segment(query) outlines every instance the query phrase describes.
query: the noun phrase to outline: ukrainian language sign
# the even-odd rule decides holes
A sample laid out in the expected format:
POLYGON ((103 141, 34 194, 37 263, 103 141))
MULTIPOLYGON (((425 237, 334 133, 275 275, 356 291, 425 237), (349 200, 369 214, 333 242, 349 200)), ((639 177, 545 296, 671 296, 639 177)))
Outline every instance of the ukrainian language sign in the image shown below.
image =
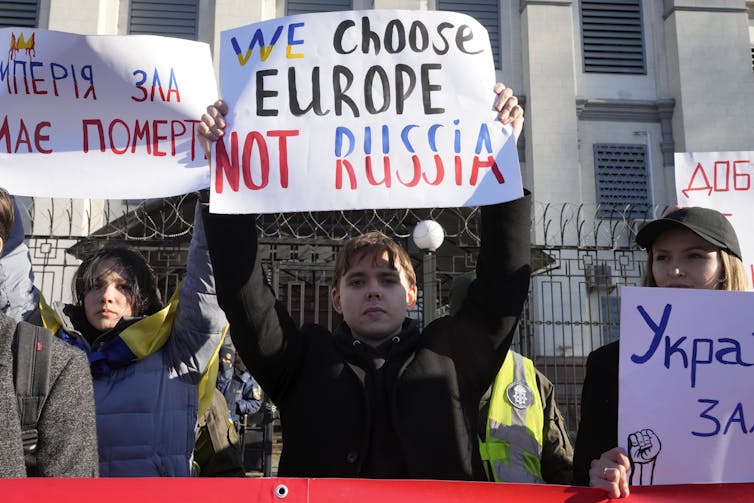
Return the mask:
POLYGON ((9 50, 0 57, 0 181, 5 188, 18 195, 88 198, 119 198, 130 199, 176 195, 207 187, 209 183, 209 169, 195 134, 195 125, 208 104, 216 100, 217 88, 208 45, 197 42, 153 36, 86 36, 28 28, 0 28, 0 39, 9 50))
POLYGON ((226 136, 214 146, 212 181, 212 212, 257 212, 478 205, 514 199, 522 195, 520 171, 512 132, 498 123, 493 109, 495 74, 488 34, 478 22, 467 16, 450 12, 373 10, 288 16, 227 31, 221 33, 220 92, 230 108, 226 136))
POLYGON ((751 392, 751 382, 754 375, 754 312, 751 308, 754 298, 752 293, 709 290, 624 287, 621 292, 620 385, 618 445, 626 449, 633 466, 630 482, 634 485, 734 482, 754 482, 754 471, 749 460, 754 441, 754 397, 751 392))
POLYGON ((754 206, 752 202, 754 167, 754 152, 696 152, 696 153, 675 153, 675 169, 677 200, 679 205, 708 207, 719 211, 727 216, 736 231, 744 261, 744 265, 749 274, 749 286, 754 285, 754 234, 751 227, 751 217, 754 206))

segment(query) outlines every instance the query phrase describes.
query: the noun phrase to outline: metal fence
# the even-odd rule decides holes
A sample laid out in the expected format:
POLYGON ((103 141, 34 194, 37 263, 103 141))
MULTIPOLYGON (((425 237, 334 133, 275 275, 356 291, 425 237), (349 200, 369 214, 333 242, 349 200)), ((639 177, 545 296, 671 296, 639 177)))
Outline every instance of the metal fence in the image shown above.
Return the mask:
MULTIPOLYGON (((661 213, 663 208, 626 208, 622 211, 571 204, 535 204, 533 215, 531 242, 533 274, 529 297, 513 347, 534 360, 538 368, 555 383, 557 398, 571 434, 575 436, 586 356, 594 349, 618 337, 620 286, 639 284, 646 254, 633 244, 637 226, 661 213)), ((409 315, 422 321, 422 252, 411 241, 412 228, 421 220, 433 219, 441 223, 446 233, 445 242, 437 252, 436 269, 437 314, 448 312, 448 294, 453 278, 473 268, 478 250, 479 234, 476 209, 467 208, 294 213, 262 215, 259 220, 261 255, 271 283, 298 323, 319 323, 331 328, 341 320, 330 304, 330 280, 336 254, 347 238, 366 231, 379 230, 391 235, 408 250, 419 277, 420 303, 409 315)), ((196 194, 181 197, 131 202, 36 199, 23 199, 24 213, 36 282, 48 300, 70 301, 71 280, 81 258, 107 243, 126 243, 143 251, 157 274, 162 293, 167 299, 184 273, 196 194)))

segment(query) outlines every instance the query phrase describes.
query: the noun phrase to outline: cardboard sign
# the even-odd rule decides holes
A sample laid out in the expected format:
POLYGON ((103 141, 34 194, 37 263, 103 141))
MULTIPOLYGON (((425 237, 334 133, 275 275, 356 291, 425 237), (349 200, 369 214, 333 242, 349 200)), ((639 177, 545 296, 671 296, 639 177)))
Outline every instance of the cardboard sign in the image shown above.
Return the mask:
POLYGON ((222 32, 221 37, 220 81, 223 99, 229 104, 228 131, 215 146, 212 171, 212 211, 227 213, 482 205, 514 199, 522 195, 520 170, 511 129, 500 125, 493 110, 495 71, 487 32, 474 18, 450 12, 371 10, 289 16, 222 32))
POLYGON ((0 58, 0 183, 12 193, 19 195, 55 197, 136 199, 176 195, 207 187, 209 183, 209 167, 195 135, 195 126, 208 104, 216 100, 217 88, 208 45, 199 42, 152 36, 86 36, 28 28, 0 28, 0 38, 9 49, 0 58))
POLYGON ((753 188, 752 177, 754 173, 754 152, 706 152, 702 153, 675 153, 675 170, 677 201, 680 206, 700 206, 714 209, 726 215, 735 229, 741 248, 744 265, 749 274, 749 286, 754 285, 754 233, 750 224, 754 204, 751 196, 753 188))
POLYGON ((751 392, 751 382, 754 374, 754 295, 750 292, 685 289, 623 287, 621 295, 619 435, 618 445, 625 448, 633 462, 631 485, 733 482, 754 482, 754 469, 749 461, 754 441, 754 397, 751 392))

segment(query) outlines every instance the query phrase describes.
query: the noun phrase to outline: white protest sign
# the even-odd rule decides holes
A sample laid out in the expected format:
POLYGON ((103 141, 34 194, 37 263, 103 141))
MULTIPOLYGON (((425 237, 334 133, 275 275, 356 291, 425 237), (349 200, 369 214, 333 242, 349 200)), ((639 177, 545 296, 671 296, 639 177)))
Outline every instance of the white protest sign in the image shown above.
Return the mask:
POLYGON ((226 31, 221 34, 220 84, 222 97, 230 106, 226 136, 215 144, 211 183, 213 212, 227 213, 481 205, 514 199, 522 195, 520 168, 511 129, 500 126, 493 111, 495 72, 487 31, 474 19, 454 12, 371 10, 289 16, 226 31))
POLYGON ((712 290, 623 287, 621 294, 621 314, 618 445, 625 448, 634 462, 630 481, 632 485, 736 482, 754 482, 754 468, 749 460, 754 446, 754 395, 750 392, 754 374, 754 293, 712 290))
POLYGON ((745 268, 749 275, 749 286, 754 285, 754 235, 751 224, 751 216, 754 212, 754 199, 752 199, 754 168, 754 152, 699 152, 695 153, 675 153, 675 172, 677 201, 680 206, 700 206, 714 209, 726 215, 734 228, 738 237, 745 268))
POLYGON ((0 38, 10 50, 0 58, 0 183, 13 194, 33 196, 136 199, 175 195, 207 187, 209 183, 209 168, 194 131, 200 116, 217 97, 217 88, 209 48, 204 43, 154 36, 87 36, 29 28, 0 28, 0 38))

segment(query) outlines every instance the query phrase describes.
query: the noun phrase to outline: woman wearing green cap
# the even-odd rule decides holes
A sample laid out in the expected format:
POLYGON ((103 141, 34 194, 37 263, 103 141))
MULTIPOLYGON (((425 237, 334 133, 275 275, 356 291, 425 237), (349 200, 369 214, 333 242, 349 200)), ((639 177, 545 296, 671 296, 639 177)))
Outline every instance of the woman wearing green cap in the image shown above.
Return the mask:
MULTIPOLYGON (((643 225, 636 237, 637 244, 648 251, 648 257, 642 280, 642 286, 651 287, 711 289, 744 291, 748 289, 747 277, 741 258, 740 246, 735 231, 726 216, 712 209, 697 207, 675 207, 662 217, 643 225)), ((592 352, 588 357, 586 375, 582 391, 581 416, 574 454, 574 484, 603 488, 611 498, 628 496, 629 459, 623 448, 617 448, 619 342, 615 341, 592 352)))

